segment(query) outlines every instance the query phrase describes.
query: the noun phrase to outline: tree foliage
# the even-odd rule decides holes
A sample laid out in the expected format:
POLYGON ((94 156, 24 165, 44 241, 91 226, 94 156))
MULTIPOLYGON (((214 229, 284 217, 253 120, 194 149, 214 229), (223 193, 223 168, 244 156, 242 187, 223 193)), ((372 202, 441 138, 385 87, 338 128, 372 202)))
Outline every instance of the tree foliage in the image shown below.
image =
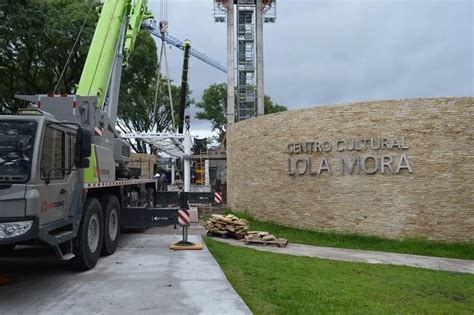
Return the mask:
POLYGON ((270 96, 265 95, 264 98, 264 109, 265 115, 279 112, 286 111, 287 111, 287 107, 279 104, 272 101, 270 96))
MULTIPOLYGON (((73 93, 76 85, 79 81, 98 18, 92 0, 0 0, 0 113, 9 113, 16 112, 20 102, 14 99, 14 94, 41 94, 53 92, 71 50, 82 26, 87 16, 87 21, 58 88, 57 93, 73 93)), ((123 69, 120 91, 118 117, 118 128, 123 132, 162 132, 170 129, 171 118, 167 86, 165 80, 161 79, 156 108, 154 100, 156 81, 157 55, 155 42, 148 32, 140 30, 135 48, 129 60, 128 66, 123 69)), ((150 152, 150 148, 143 144, 132 142, 132 146, 136 152, 150 152)), ((172 97, 176 106, 179 98, 179 88, 172 85, 172 97)))
MULTIPOLYGON (((135 48, 129 60, 128 66, 123 70, 121 87, 120 92, 118 116, 118 126, 121 131, 127 133, 136 131, 141 132, 162 132, 171 130, 172 118, 169 97, 167 82, 165 78, 160 78, 159 90, 157 96, 157 101, 155 107, 155 97, 157 77, 157 50, 156 43, 147 31, 142 30, 138 35, 135 48)), ((130 141, 131 145, 136 152, 150 153, 152 148, 139 141, 130 141)), ((171 91, 174 108, 175 120, 177 113, 177 106, 179 99, 179 87, 171 84, 171 91)))
MULTIPOLYGON (((1 16, 0 25, 0 113, 8 113, 17 111, 19 102, 13 98, 16 93, 31 94, 53 92, 55 86, 82 25, 90 9, 90 1, 46 0, 1 0, 0 5, 1 16)), ((79 79, 92 37, 97 19, 95 12, 92 8, 77 46, 72 56, 57 92, 72 92, 79 79)))
POLYGON ((227 86, 224 82, 220 84, 213 84, 208 87, 203 93, 202 98, 200 102, 196 103, 196 107, 202 109, 203 111, 197 113, 195 118, 202 120, 207 120, 211 122, 212 130, 217 133, 217 141, 221 143, 226 131, 227 119, 225 114, 227 111, 227 86))
MULTIPOLYGON (((212 130, 216 132, 217 135, 216 140, 221 143, 225 136, 227 125, 227 119, 226 115, 227 111, 227 83, 222 83, 218 84, 212 84, 204 91, 200 102, 195 105, 203 111, 196 113, 196 118, 202 120, 207 120, 211 122, 212 130)), ((265 115, 288 110, 285 106, 275 103, 271 100, 270 96, 264 95, 264 107, 265 115)))

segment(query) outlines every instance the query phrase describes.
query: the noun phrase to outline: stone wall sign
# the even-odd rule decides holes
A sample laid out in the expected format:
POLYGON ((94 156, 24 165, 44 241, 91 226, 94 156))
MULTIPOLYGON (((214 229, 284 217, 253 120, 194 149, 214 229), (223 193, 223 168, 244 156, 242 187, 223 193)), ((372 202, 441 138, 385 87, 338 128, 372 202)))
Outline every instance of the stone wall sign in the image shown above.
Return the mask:
POLYGON ((287 160, 287 175, 320 175, 325 172, 330 175, 359 174, 374 174, 378 173, 387 174, 400 174, 404 173, 413 174, 413 168, 411 162, 405 153, 409 147, 404 137, 375 137, 344 139, 339 139, 334 141, 324 140, 319 140, 289 143, 286 152, 289 156, 287 160), (338 152, 338 156, 333 160, 325 154, 332 151, 338 152), (348 152, 352 156, 347 156, 348 152))
POLYGON ((257 219, 303 229, 372 235, 395 239, 418 238, 452 242, 474 241, 474 97, 448 97, 441 98, 390 100, 320 106, 261 116, 234 124, 227 130, 227 203, 234 211, 247 211, 257 219))

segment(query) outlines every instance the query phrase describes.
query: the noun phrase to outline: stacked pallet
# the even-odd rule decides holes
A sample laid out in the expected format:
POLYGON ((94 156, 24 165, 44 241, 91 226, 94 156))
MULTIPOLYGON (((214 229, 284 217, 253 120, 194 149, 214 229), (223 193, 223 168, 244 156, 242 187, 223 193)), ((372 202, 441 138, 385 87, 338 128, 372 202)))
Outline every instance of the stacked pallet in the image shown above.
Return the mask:
POLYGON ((154 174, 155 174, 154 170, 156 169, 157 165, 157 155, 152 155, 140 153, 131 153, 130 159, 132 159, 127 166, 135 168, 142 170, 141 171, 138 178, 149 179, 153 178, 154 174))
POLYGON ((246 236, 248 229, 248 221, 244 219, 240 219, 234 215, 230 214, 226 215, 213 214, 206 224, 206 228, 209 235, 217 235, 223 237, 229 237, 238 239, 242 239, 246 236))
POLYGON ((244 240, 246 244, 252 244, 271 245, 275 245, 281 247, 286 247, 288 240, 283 238, 278 238, 271 234, 267 232, 261 231, 248 231, 247 236, 246 235, 244 240))

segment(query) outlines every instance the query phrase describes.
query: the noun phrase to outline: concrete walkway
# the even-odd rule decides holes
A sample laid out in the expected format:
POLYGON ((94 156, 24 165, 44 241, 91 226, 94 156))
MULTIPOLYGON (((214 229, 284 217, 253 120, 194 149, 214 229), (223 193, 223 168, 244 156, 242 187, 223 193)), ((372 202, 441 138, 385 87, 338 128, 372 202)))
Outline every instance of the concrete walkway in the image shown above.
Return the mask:
MULTIPOLYGON (((16 250, 13 257, 0 258, 0 273, 9 273, 13 281, 12 285, 0 286, 0 314, 162 314, 251 314, 251 312, 230 284, 214 258, 206 248, 199 251, 173 251, 167 248, 169 244, 180 240, 180 231, 171 228, 150 228, 144 233, 123 234, 118 250, 114 255, 101 258, 97 266, 92 270, 80 273, 74 271, 66 264, 57 262, 48 249, 37 249, 25 247, 16 250)), ((203 242, 200 235, 190 235, 189 240, 203 242)), ((191 229, 190 233, 201 234, 203 229, 191 229)))
POLYGON ((282 248, 270 246, 248 245, 240 241, 230 239, 216 238, 212 238, 218 241, 237 246, 250 248, 261 251, 267 251, 282 254, 313 257, 343 261, 369 263, 370 264, 384 264, 399 265, 446 271, 474 274, 474 260, 466 260, 434 257, 415 255, 362 250, 335 248, 296 244, 288 244, 287 248, 282 248))

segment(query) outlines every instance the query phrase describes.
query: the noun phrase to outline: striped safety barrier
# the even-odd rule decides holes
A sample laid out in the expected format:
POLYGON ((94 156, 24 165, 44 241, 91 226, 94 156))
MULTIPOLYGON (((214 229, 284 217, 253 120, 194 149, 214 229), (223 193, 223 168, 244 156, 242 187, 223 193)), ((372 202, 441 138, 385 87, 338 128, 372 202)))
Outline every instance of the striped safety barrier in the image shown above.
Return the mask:
POLYGON ((191 220, 190 213, 188 210, 182 209, 184 210, 178 210, 178 223, 181 225, 190 225, 191 220))
POLYGON ((222 192, 215 192, 214 197, 214 202, 217 204, 222 204, 222 192))

